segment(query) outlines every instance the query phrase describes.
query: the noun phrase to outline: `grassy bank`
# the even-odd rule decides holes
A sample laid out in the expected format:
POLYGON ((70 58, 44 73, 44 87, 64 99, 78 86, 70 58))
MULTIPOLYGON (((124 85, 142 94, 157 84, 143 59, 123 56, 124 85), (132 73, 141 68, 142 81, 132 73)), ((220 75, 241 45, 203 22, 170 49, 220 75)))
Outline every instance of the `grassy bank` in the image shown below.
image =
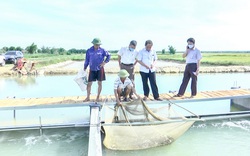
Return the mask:
MULTIPOLYGON (((221 53, 223 52, 218 53, 212 52, 214 53, 203 53, 203 55, 202 64, 214 66, 219 65, 229 66, 230 65, 245 65, 249 66, 250 64, 250 53, 221 53)), ((37 67, 41 67, 62 62, 69 60, 78 61, 84 61, 85 57, 85 54, 81 54, 63 55, 42 54, 25 54, 25 58, 37 62, 37 67)), ((158 59, 161 60, 166 60, 179 62, 184 63, 185 61, 186 60, 182 58, 182 53, 176 53, 175 55, 165 54, 158 53, 158 59)), ((117 58, 118 58, 116 53, 112 53, 111 55, 112 55, 111 59, 113 60, 117 60, 117 58)))
MULTIPOLYGON (((203 57, 202 60, 202 64, 209 65, 222 65, 226 66, 233 65, 250 65, 250 53, 202 53, 203 57)), ((182 53, 178 53, 174 55, 164 54, 165 55, 161 54, 158 55, 159 59, 165 60, 169 60, 181 62, 185 62, 185 59, 182 58, 182 53)))

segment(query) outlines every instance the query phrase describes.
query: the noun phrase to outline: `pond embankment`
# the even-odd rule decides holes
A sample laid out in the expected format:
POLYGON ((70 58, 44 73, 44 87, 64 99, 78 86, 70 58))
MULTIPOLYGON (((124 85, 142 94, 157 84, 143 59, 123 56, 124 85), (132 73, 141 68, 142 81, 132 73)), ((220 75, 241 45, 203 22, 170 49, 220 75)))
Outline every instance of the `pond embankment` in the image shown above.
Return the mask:
MULTIPOLYGON (((68 61, 60 63, 51 65, 40 68, 38 68, 32 71, 31 74, 42 75, 59 75, 63 74, 67 75, 72 74, 76 74, 82 67, 83 69, 83 62, 71 61, 68 61)), ((211 66, 201 65, 200 69, 200 73, 223 73, 250 72, 250 66, 211 66)), ((157 63, 157 72, 160 73, 183 73, 183 72, 185 68, 185 64, 178 63, 174 62, 164 61, 159 60, 157 63)), ((118 62, 116 61, 111 61, 105 65, 105 72, 108 73, 118 73, 119 69, 118 62)), ((10 69, 14 66, 10 65, 7 65, 3 67, 0 67, 0 76, 11 76, 18 75, 18 73, 10 69)), ((139 71, 139 67, 138 63, 135 67, 135 72, 138 73, 139 71)))

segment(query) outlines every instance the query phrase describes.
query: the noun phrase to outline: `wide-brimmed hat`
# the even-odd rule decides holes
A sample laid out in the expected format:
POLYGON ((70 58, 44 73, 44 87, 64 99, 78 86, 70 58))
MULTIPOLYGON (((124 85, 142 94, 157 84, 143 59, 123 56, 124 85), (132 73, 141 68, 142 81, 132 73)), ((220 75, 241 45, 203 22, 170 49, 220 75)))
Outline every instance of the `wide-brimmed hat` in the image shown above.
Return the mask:
POLYGON ((27 59, 23 58, 22 57, 21 62, 27 62, 27 59))
POLYGON ((129 73, 124 69, 123 69, 119 71, 118 76, 122 78, 128 77, 129 75, 129 73))
POLYGON ((94 38, 92 42, 91 41, 92 44, 101 45, 102 44, 100 39, 98 38, 94 38))

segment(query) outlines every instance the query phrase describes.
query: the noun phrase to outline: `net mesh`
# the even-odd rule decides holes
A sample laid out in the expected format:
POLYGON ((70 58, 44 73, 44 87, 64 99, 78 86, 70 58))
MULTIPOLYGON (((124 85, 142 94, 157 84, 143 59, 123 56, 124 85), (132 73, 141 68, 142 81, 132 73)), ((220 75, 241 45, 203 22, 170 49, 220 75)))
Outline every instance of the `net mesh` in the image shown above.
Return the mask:
POLYGON ((144 101, 138 100, 139 101, 134 101, 124 104, 121 106, 115 106, 114 110, 109 107, 105 107, 105 125, 104 123, 105 137, 103 143, 107 148, 114 150, 133 150, 144 149, 164 145, 170 144, 180 136, 187 130, 191 127, 195 120, 189 120, 182 115, 178 113, 174 110, 170 104, 168 106, 160 107, 152 106, 150 109, 144 101))

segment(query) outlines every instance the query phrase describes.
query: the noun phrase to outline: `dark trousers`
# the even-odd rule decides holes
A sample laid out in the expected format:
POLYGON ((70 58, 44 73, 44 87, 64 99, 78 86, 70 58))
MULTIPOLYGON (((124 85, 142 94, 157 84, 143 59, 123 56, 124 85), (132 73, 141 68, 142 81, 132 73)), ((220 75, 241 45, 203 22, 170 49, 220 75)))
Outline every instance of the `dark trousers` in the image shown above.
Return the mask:
POLYGON ((190 78, 192 78, 191 85, 191 92, 192 96, 195 96, 197 93, 197 76, 193 73, 196 72, 197 68, 197 64, 195 63, 189 63, 191 64, 187 64, 184 72, 184 75, 181 86, 180 87, 178 94, 180 95, 184 95, 186 88, 189 82, 190 78))
POLYGON ((156 82, 156 76, 155 72, 143 73, 145 72, 140 72, 141 77, 142 79, 143 87, 144 95, 148 97, 149 95, 150 90, 148 84, 148 80, 149 78, 151 88, 152 90, 154 99, 160 98, 159 97, 158 88, 156 82))

